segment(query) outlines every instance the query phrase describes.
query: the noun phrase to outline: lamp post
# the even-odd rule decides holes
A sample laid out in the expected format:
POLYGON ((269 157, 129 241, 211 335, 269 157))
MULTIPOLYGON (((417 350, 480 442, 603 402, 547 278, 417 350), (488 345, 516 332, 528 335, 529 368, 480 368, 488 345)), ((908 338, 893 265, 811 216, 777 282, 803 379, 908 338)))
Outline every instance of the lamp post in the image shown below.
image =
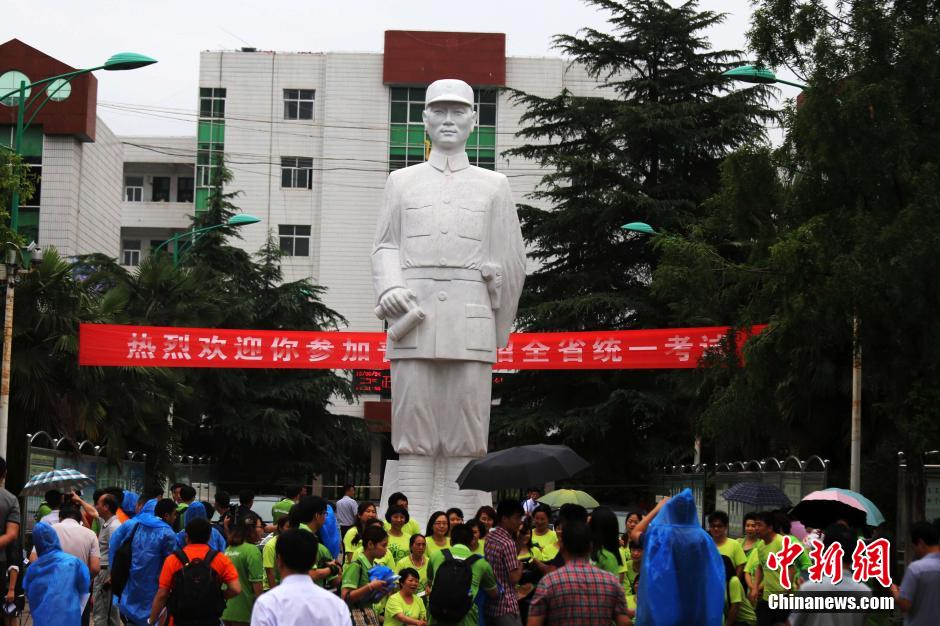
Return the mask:
MULTIPOLYGON (((862 355, 859 337, 859 319, 857 315, 853 315, 852 325, 853 335, 853 352, 851 423, 850 472, 850 489, 856 492, 860 491, 860 460, 861 438, 861 391, 862 355)), ((632 222, 621 226, 621 229, 645 235, 660 235, 650 225, 642 222, 632 222)), ((747 269, 737 267, 730 263, 727 265, 740 269, 747 269)))
POLYGON ((246 214, 238 214, 229 218, 226 222, 197 229, 193 229, 179 233, 164 241, 155 249, 151 253, 152 255, 156 254, 162 249, 172 242, 173 244, 173 261, 174 267, 178 266, 180 255, 180 245, 177 243, 182 239, 189 238, 191 246, 197 235, 220 228, 228 226, 235 227, 243 226, 260 222, 260 218, 246 214))
MULTIPOLYGON (((113 55, 102 65, 49 77, 27 84, 26 80, 20 80, 17 88, 0 96, 0 105, 17 106, 13 152, 19 156, 24 133, 39 112, 51 99, 64 100, 71 92, 70 81, 76 77, 99 70, 118 71, 135 69, 156 63, 154 59, 137 53, 125 52, 113 55), (46 86, 28 99, 34 87, 46 86), (30 117, 26 119, 27 111, 35 105, 30 117), (17 96, 13 102, 7 101, 13 96, 17 96), (47 94, 43 99, 43 91, 47 94)), ((2 245, 8 252, 5 266, 7 282, 6 289, 3 337, 2 370, 0 374, 0 457, 6 458, 9 415, 10 368, 12 347, 13 315, 15 276, 20 256, 24 267, 29 267, 29 261, 15 242, 7 242, 2 245), (16 247, 15 252, 10 246, 16 247)), ((18 231, 20 198, 18 190, 14 186, 10 208, 10 228, 15 238, 18 231)), ((32 255, 42 255, 33 241, 27 249, 32 255)))
MULTIPOLYGON (((860 344, 859 333, 860 321, 857 314, 853 312, 852 323, 852 387, 851 420, 850 469, 850 489, 856 492, 860 491, 861 424, 862 349, 860 344)), ((779 78, 769 69, 751 65, 745 65, 725 71, 723 75, 733 80, 750 83, 767 84, 779 83, 795 87, 801 90, 807 89, 806 85, 788 81, 779 78)))

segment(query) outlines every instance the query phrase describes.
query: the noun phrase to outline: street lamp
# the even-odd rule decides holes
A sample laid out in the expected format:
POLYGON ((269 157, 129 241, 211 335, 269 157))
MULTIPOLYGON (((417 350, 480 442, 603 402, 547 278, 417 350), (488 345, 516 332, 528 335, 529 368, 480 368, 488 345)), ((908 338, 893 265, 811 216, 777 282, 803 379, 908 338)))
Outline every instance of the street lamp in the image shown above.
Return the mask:
MULTIPOLYGON (((155 59, 136 53, 126 52, 113 55, 102 65, 49 77, 28 84, 23 75, 19 82, 19 87, 0 96, 0 104, 17 107, 13 152, 18 156, 21 150, 23 135, 38 113, 51 100, 62 101, 71 94, 71 79, 97 70, 118 71, 135 69, 156 63, 155 59), (45 90, 39 90, 28 100, 33 88, 46 85, 45 90), (36 105, 29 119, 24 122, 26 111, 36 105), (40 101, 44 91, 47 95, 40 101)), ((7 457, 7 438, 9 418, 10 365, 12 348, 14 289, 17 256, 12 249, 8 249, 9 254, 6 260, 7 280, 3 337, 2 371, 0 375, 0 457, 7 457)), ((18 190, 14 186, 10 208, 10 229, 15 237, 18 231, 20 197, 18 190)), ((14 242, 4 242, 3 247, 15 246, 22 257, 24 267, 29 267, 29 261, 14 242)), ((33 256, 41 256, 39 249, 33 241, 27 249, 33 256)))
MULTIPOLYGON (((860 322, 857 314, 853 313, 852 324, 852 336, 853 340, 852 353, 852 394, 851 417, 850 472, 850 489, 856 492, 860 491, 861 416, 862 351, 859 338, 859 330, 860 322)), ((752 65, 745 65, 725 71, 723 75, 731 79, 743 82, 765 84, 779 83, 795 87, 801 90, 806 90, 808 86, 788 81, 779 78, 769 69, 752 65)))
POLYGON ((209 226, 182 232, 175 235, 161 243, 158 247, 151 252, 152 256, 156 254, 162 249, 172 242, 173 244, 173 263, 174 267, 178 266, 180 254, 180 245, 178 245, 179 240, 186 238, 190 238, 190 246, 194 243, 196 236, 223 227, 238 227, 252 224, 260 222, 260 218, 247 214, 236 214, 227 219, 226 222, 209 226))
POLYGON ((730 69, 722 73, 723 76, 742 82, 757 84, 773 84, 777 83, 792 86, 805 91, 806 86, 801 84, 784 80, 776 76, 774 72, 766 68, 753 65, 745 65, 730 69))

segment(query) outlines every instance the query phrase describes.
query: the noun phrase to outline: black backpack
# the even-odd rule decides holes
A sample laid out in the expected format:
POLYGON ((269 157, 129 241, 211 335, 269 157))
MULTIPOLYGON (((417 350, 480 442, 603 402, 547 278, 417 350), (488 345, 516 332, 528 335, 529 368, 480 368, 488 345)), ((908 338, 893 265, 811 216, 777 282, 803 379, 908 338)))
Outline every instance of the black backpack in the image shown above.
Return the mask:
POLYGON ((127 540, 111 555, 110 577, 111 585, 111 589, 114 596, 120 597, 128 582, 133 558, 132 543, 135 535, 140 526, 139 521, 135 526, 127 540))
POLYGON ((212 561, 218 554, 217 550, 209 549, 205 558, 190 561, 184 551, 178 550, 173 554, 182 563, 182 567, 174 574, 170 593, 167 603, 167 609, 177 626, 186 626, 217 625, 226 605, 221 588, 221 582, 216 571, 211 568, 212 561))
POLYGON ((455 559, 450 550, 441 550, 445 560, 434 572, 431 594, 429 598, 429 613, 434 617, 435 621, 450 624, 457 624, 465 617, 472 607, 474 599, 470 594, 472 583, 472 570, 474 563, 483 557, 475 553, 465 560, 455 559))

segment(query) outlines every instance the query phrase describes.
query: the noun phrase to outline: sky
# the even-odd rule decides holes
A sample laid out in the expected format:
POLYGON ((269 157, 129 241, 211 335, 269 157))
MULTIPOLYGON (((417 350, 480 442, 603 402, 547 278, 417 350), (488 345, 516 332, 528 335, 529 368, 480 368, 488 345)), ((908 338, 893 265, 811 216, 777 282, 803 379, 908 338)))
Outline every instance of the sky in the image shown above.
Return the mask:
MULTIPOLYGON (((158 59, 158 64, 128 72, 97 72, 99 114, 118 135, 194 135, 196 123, 172 118, 195 112, 197 106, 199 53, 204 50, 236 49, 248 45, 263 50, 324 52, 332 51, 382 52, 385 29, 498 32, 506 33, 507 56, 561 56, 551 48, 554 34, 572 34, 584 26, 609 31, 605 13, 579 0, 479 0, 461 3, 424 0, 270 0, 266 2, 234 0, 35 0, 5 4, 0 31, 0 43, 14 37, 76 68, 99 65, 115 52, 135 51, 158 59), (133 111, 109 109, 108 104, 129 104, 146 109, 133 111)), ((728 13, 724 22, 708 33, 714 49, 743 49, 751 10, 750 0, 700 0, 700 8, 728 13)), ((784 88, 782 96, 793 97, 792 89, 784 88)))

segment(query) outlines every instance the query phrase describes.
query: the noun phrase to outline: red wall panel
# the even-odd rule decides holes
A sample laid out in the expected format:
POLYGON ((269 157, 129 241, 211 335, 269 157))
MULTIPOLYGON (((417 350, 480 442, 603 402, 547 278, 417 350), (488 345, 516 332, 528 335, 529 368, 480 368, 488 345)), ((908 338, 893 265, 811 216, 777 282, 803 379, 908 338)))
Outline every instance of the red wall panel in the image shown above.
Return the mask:
POLYGON ((383 79, 384 84, 423 86, 441 78, 454 78, 463 80, 472 86, 505 86, 505 33, 436 32, 432 31, 385 31, 383 79))
MULTIPOLYGON (((42 126, 44 134, 57 135, 73 135, 84 141, 94 141, 96 124, 97 80, 91 73, 75 77, 71 82, 72 93, 68 98, 59 102, 50 100, 34 119, 31 126, 42 126)), ((34 81, 69 72, 75 69, 16 39, 12 39, 0 45, 0 74, 13 70, 18 70, 34 81)), ((16 125, 16 107, 0 106, 0 125, 16 125)), ((24 121, 28 120, 31 113, 34 109, 30 109, 24 121)), ((40 102, 45 98, 44 93, 40 102)))

